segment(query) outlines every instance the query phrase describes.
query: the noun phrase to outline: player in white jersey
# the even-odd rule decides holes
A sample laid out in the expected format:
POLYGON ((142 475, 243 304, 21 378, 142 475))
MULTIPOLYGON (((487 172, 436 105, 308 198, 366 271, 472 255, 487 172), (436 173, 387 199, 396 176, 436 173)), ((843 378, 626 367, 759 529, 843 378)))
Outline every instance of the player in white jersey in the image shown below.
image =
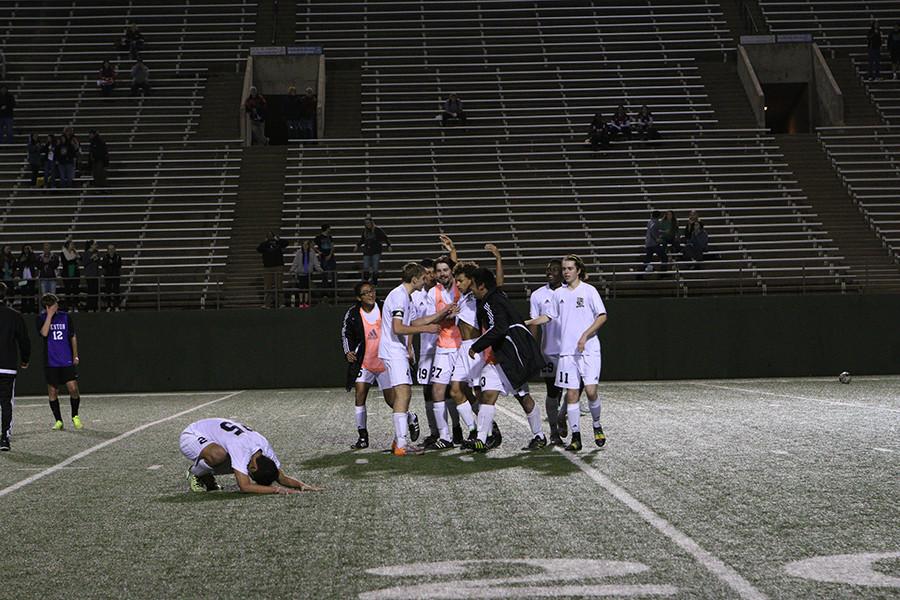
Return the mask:
POLYGON ((320 487, 310 485, 288 476, 282 471, 280 462, 268 440, 244 424, 231 419, 209 418, 193 422, 182 432, 179 440, 181 452, 193 463, 187 474, 191 490, 197 492, 221 490, 213 475, 233 473, 241 492, 264 494, 285 494, 303 491, 319 491, 320 487), (275 481, 282 487, 274 486, 275 481))
MULTIPOLYGON (((434 413, 434 406, 430 376, 436 348, 437 335, 428 333, 419 334, 419 353, 416 368, 416 382, 422 387, 427 419, 429 427, 429 434, 423 441, 423 445, 426 449, 439 438, 439 434, 434 413)), ((425 284, 424 289, 414 291, 411 296, 415 318, 421 318, 434 312, 429 301, 429 291, 435 286, 435 278, 434 261, 426 258, 419 262, 425 270, 425 284)))
POLYGON ((416 290, 422 290, 425 284, 424 268, 416 263, 408 263, 402 269, 402 283, 392 290, 386 298, 383 307, 382 329, 378 355, 383 362, 388 375, 388 383, 393 391, 393 418, 395 430, 395 438, 392 449, 395 456, 404 456, 410 453, 420 453, 422 449, 414 446, 407 447, 408 428, 407 413, 411 395, 412 378, 410 365, 412 357, 412 349, 407 340, 408 336, 420 333, 437 333, 439 329, 438 322, 451 314, 455 307, 447 307, 435 314, 414 320, 411 293, 416 290))
POLYGON ((607 319, 606 309, 596 289, 585 281, 586 275, 583 261, 577 256, 571 254, 562 259, 562 274, 565 285, 555 290, 553 308, 550 312, 528 321, 527 325, 541 325, 555 319, 559 320, 559 362, 556 375, 556 385, 566 390, 567 421, 573 436, 565 450, 576 452, 582 448, 579 423, 580 413, 579 404, 580 388, 583 383, 593 421, 594 437, 597 446, 603 446, 607 440, 600 423, 601 401, 598 395, 598 386, 601 369, 601 350, 597 332, 607 319))
MULTIPOLYGON (((541 373, 546 385, 546 410, 551 433, 549 445, 562 445, 562 437, 567 436, 566 413, 560 411, 561 389, 554 384, 559 358, 559 327, 558 320, 552 320, 541 327, 532 324, 529 328, 534 337, 538 339, 538 332, 542 330, 541 347, 545 363, 541 373)), ((529 318, 533 319, 550 312, 554 303, 553 294, 562 284, 562 264, 560 259, 552 259, 545 269, 547 284, 533 291, 530 296, 530 311, 529 318)))

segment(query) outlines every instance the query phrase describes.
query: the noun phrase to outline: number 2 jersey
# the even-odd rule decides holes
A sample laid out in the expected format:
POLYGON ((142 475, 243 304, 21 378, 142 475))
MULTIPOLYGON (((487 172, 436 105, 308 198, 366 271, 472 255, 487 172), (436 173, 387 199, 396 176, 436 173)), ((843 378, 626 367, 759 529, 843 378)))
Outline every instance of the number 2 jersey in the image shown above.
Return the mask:
POLYGON ((281 470, 281 464, 273 449, 266 438, 238 421, 220 418, 208 418, 194 422, 185 430, 201 438, 200 443, 204 446, 208 443, 216 443, 223 447, 230 457, 232 469, 249 476, 247 468, 251 457, 255 452, 260 451, 274 462, 277 468, 281 470))
MULTIPOLYGON (((75 336, 75 324, 70 314, 64 311, 58 311, 53 316, 48 334, 44 340, 44 348, 45 366, 49 368, 60 368, 73 366, 73 358, 71 342, 71 338, 75 336)), ((47 313, 42 312, 37 318, 36 322, 39 333, 45 322, 47 313)))

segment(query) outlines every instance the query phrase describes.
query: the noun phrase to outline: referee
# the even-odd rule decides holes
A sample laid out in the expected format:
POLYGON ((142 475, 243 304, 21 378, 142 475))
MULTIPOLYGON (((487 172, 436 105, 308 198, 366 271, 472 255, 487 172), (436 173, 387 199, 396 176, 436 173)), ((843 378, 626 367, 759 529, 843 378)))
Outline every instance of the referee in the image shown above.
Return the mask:
POLYGON ((30 357, 30 341, 27 333, 22 315, 13 309, 6 306, 5 301, 7 290, 7 286, 0 281, 0 451, 9 451, 16 375, 19 368, 23 369, 27 368, 30 357))

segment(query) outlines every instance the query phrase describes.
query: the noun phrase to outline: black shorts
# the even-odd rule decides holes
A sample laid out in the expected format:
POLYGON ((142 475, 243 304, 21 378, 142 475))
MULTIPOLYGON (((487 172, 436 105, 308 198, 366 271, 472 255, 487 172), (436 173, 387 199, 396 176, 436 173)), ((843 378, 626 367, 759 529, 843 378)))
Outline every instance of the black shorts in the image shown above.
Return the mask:
POLYGON ((48 385, 56 385, 54 386, 64 385, 69 381, 74 381, 78 379, 78 374, 75 366, 71 366, 67 367, 45 367, 45 377, 48 385))

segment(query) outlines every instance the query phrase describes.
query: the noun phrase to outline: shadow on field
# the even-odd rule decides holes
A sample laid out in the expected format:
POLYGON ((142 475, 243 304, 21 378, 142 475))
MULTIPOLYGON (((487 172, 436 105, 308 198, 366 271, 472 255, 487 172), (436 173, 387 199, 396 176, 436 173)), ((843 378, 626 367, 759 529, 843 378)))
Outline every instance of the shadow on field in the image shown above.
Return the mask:
POLYGON ((157 498, 155 501, 170 504, 186 504, 202 502, 215 502, 231 500, 246 500, 255 496, 254 494, 246 494, 238 492, 226 492, 221 492, 197 493, 189 492, 185 492, 157 498))
POLYGON ((119 432, 115 432, 105 431, 90 429, 84 429, 77 432, 76 435, 79 435, 93 438, 103 440, 111 439, 122 434, 119 432))
POLYGON ((428 452, 419 456, 395 457, 387 452, 356 452, 350 451, 321 456, 301 463, 303 468, 314 469, 338 468, 340 474, 350 479, 362 479, 393 474, 407 476, 453 477, 514 468, 528 469, 538 474, 549 476, 564 476, 578 471, 577 467, 555 452, 554 451, 524 452, 511 456, 500 457, 495 454, 484 455, 453 452, 428 452), (358 464, 357 460, 366 460, 364 464, 358 464))
POLYGON ((42 455, 19 451, 14 448, 12 452, 0 454, 4 460, 7 460, 12 463, 16 463, 24 465, 35 465, 39 466, 48 465, 54 465, 66 457, 55 457, 42 455))

